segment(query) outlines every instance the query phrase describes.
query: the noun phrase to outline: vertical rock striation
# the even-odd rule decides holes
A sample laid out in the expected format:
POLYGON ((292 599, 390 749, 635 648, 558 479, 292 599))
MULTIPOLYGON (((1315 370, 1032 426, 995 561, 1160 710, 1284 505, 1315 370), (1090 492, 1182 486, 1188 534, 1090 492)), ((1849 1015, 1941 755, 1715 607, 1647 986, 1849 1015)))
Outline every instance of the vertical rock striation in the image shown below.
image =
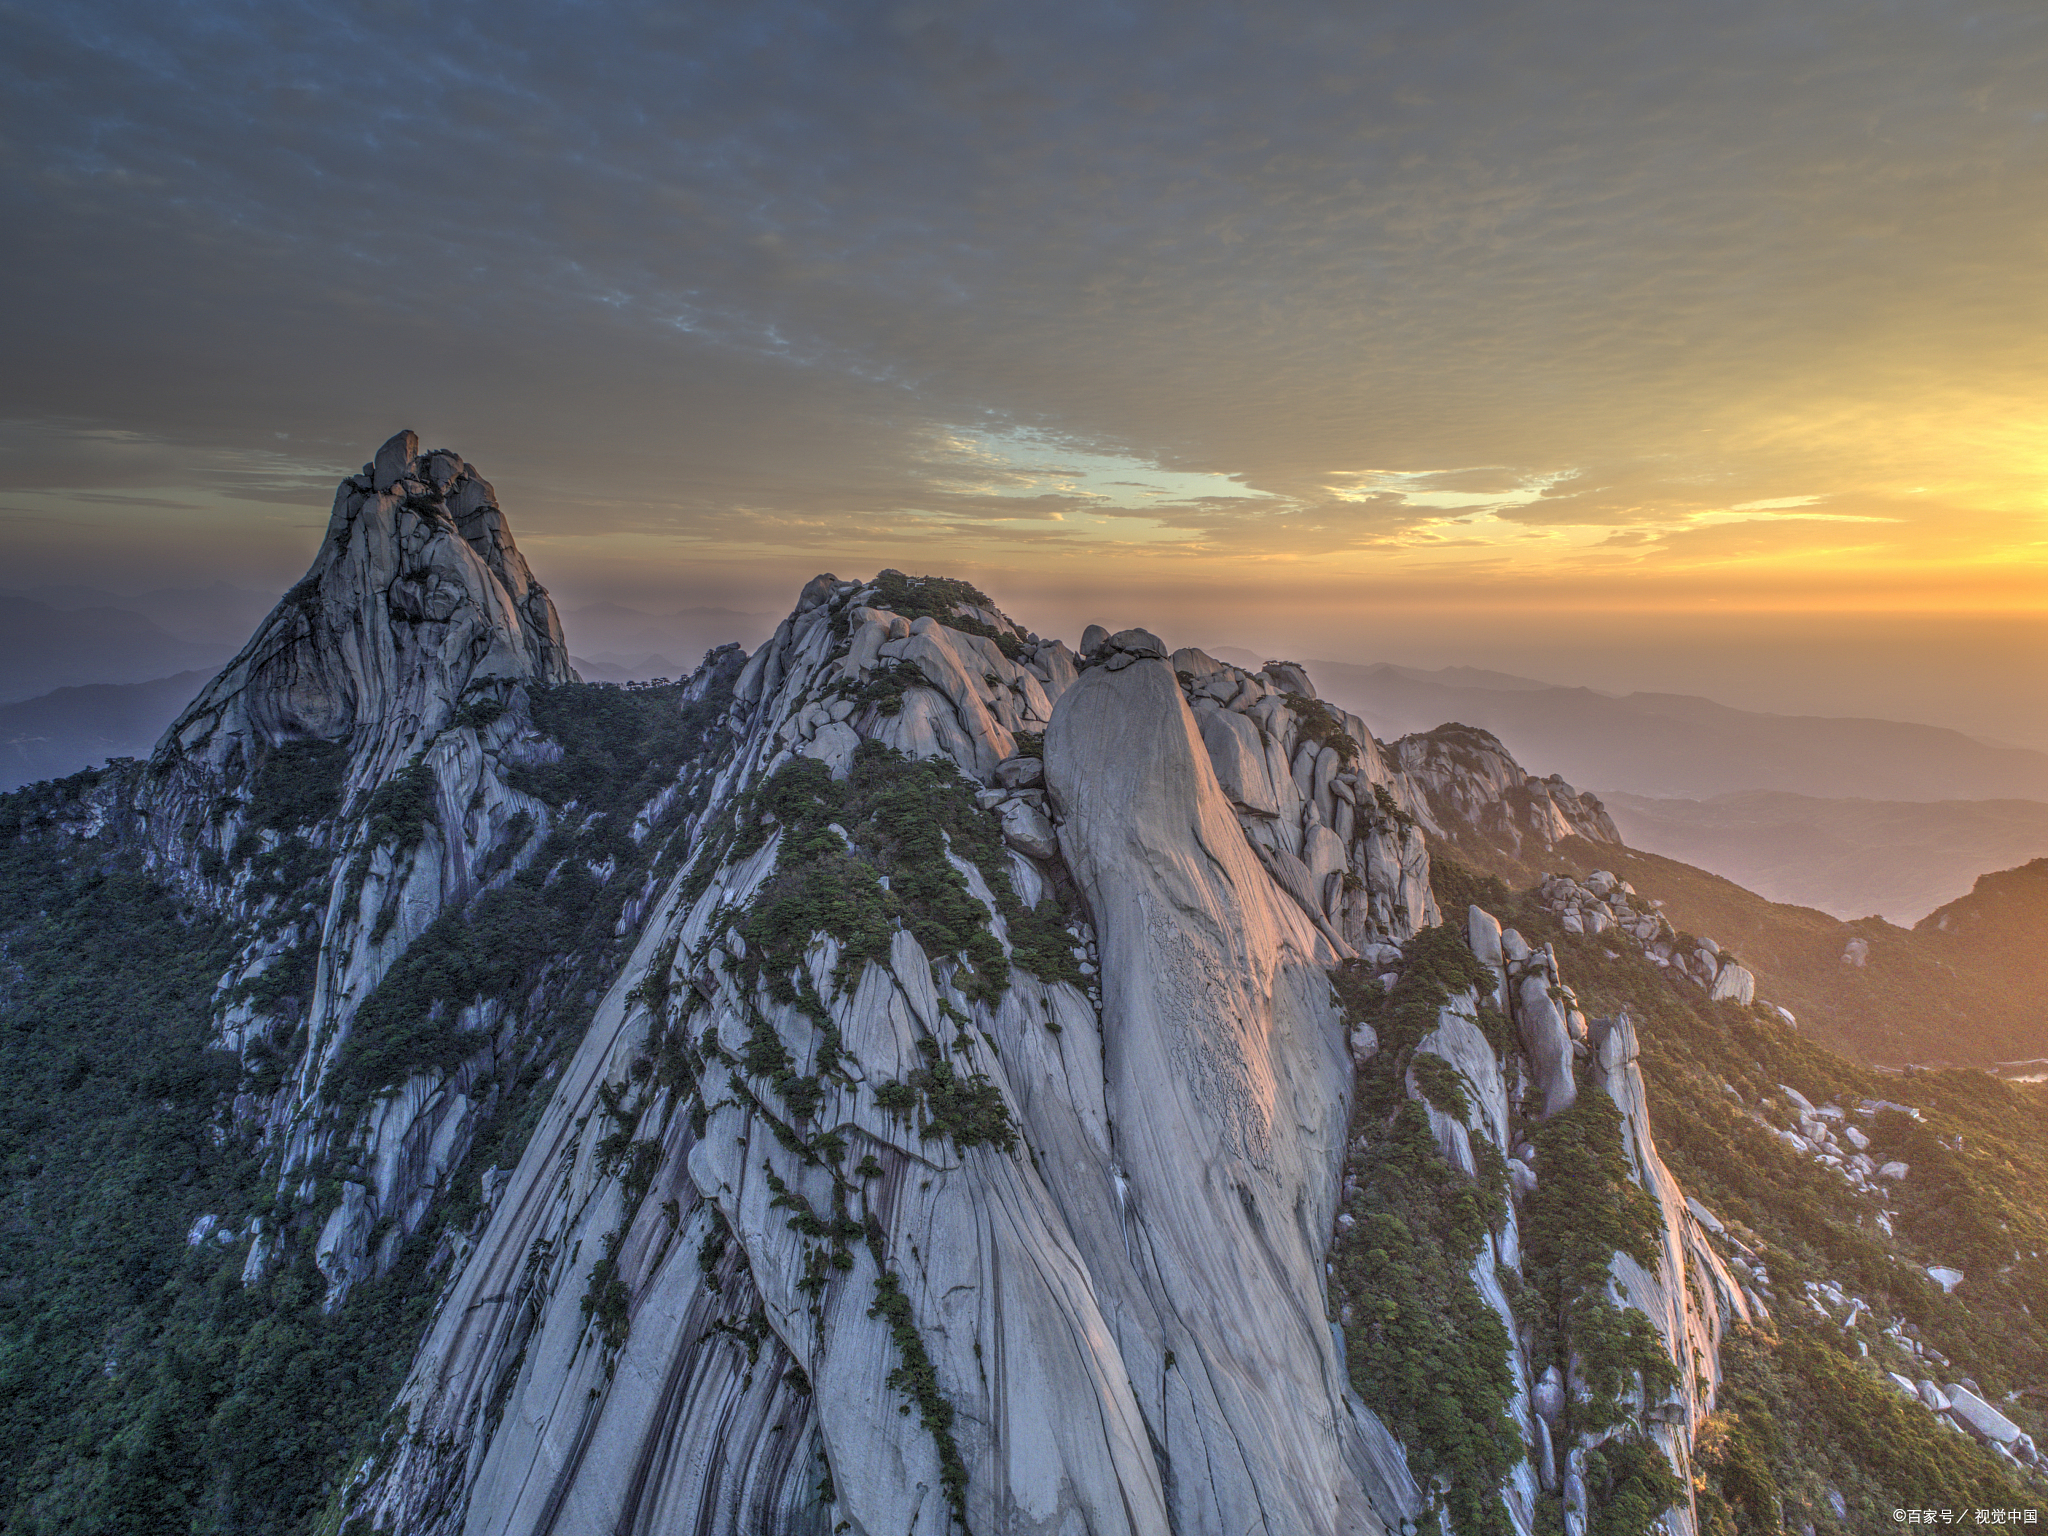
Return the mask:
POLYGON ((219 830, 218 799, 254 773, 267 752, 297 739, 345 742, 350 747, 350 790, 381 784, 442 730, 470 686, 497 681, 550 684, 573 680, 559 618, 514 543, 492 486, 454 452, 419 453, 416 435, 405 430, 386 442, 362 472, 341 481, 321 548, 306 576, 285 596, 233 661, 189 705, 159 743, 140 805, 163 858, 172 862, 219 830))
POLYGON ((1388 749, 1395 769, 1410 791, 1409 802, 1433 832, 1471 831, 1518 856, 1529 843, 1546 848, 1567 837, 1620 844, 1618 828, 1595 796, 1575 790, 1558 775, 1542 778, 1524 771, 1494 735, 1480 728, 1449 723, 1432 731, 1402 738, 1388 749))
MULTIPOLYGON (((350 1044, 356 1014, 435 918, 520 866, 550 827, 549 808, 507 784, 507 767, 546 750, 528 726, 525 690, 574 680, 558 616, 517 548, 491 485, 454 452, 422 453, 411 431, 390 438, 360 473, 343 480, 313 566, 164 735, 133 791, 133 817, 153 865, 190 895, 242 918, 251 937, 222 986, 221 1043, 254 1062, 297 1054, 283 1084, 262 1099, 244 1094, 237 1112, 278 1155, 286 1210, 313 1197, 313 1167, 333 1159, 356 1169, 316 1246, 336 1302, 356 1280, 386 1269, 465 1149, 514 1039, 504 1007, 480 1000, 454 1022, 480 1043, 474 1059, 450 1071, 412 1073, 368 1104, 338 1103, 332 1071, 350 1044), (272 981, 302 967, 308 978, 291 1010, 272 981)), ((248 1278, 261 1274, 270 1242, 258 1236, 248 1278)))
POLYGON ((868 586, 819 578, 737 682, 730 728, 738 743, 703 822, 711 831, 665 892, 442 1309, 404 1397, 411 1430, 354 1496, 362 1514, 398 1530, 522 1533, 547 1529, 923 1532, 1381 1532, 1417 1504, 1391 1439, 1347 1390, 1319 1279, 1348 1104, 1348 1067, 1324 969, 1363 942, 1387 942, 1434 917, 1404 829, 1379 892, 1388 925, 1341 899, 1368 828, 1336 836, 1337 794, 1309 751, 1297 781, 1281 695, 1245 676, 1230 691, 1275 701, 1253 725, 1265 800, 1295 819, 1266 854, 1334 842, 1337 901, 1274 874, 1219 780, 1203 728, 1155 639, 1127 630, 1086 661, 1020 632, 970 589, 886 574, 868 586))
POLYGON ((1097 1294, 1105 1295, 1120 1348, 1171 1476, 1170 1529, 1189 1531, 1375 1529, 1373 1506, 1395 1508, 1392 1491, 1375 1487, 1346 1398, 1343 1361, 1332 1347, 1319 1263, 1334 1213, 1335 1175, 1349 1112, 1350 1070, 1324 972, 1340 955, 1313 915, 1284 892, 1256 859, 1219 784, 1201 734, 1165 661, 1141 657, 1122 669, 1093 668, 1062 698, 1047 736, 1047 780, 1062 814, 1061 845, 1093 915, 1103 962, 1106 1105, 1115 1127, 1129 1263, 1113 1252, 1093 1256, 1097 1294))
MULTIPOLYGON (((211 1132, 259 1151, 265 1187, 191 1228, 253 1287, 311 1260, 343 1322, 377 1299, 409 1236, 437 1303, 390 1422, 322 1518, 339 1531, 481 1536, 689 1531, 699 1536, 1516 1536, 1609 1529, 1697 1536, 1690 1456, 1719 1388, 1722 1337, 1764 1305, 1735 1281, 1655 1146, 1632 1018, 1589 1018, 1558 964, 1578 940, 1536 945, 1477 905, 1440 912, 1429 850, 1445 841, 1514 863, 1567 838, 1617 841, 1598 800, 1524 770, 1487 734, 1453 725, 1383 746, 1285 660, 1247 671, 1136 628, 1088 627, 1080 654, 1017 627, 973 587, 933 577, 815 578, 757 653, 721 647, 680 687, 575 688, 558 620, 474 468, 401 432, 341 488, 314 567, 141 765, 109 770, 49 814, 56 837, 127 849, 230 921, 241 948, 218 986, 217 1039, 245 1069, 211 1132)), ((1536 886, 1558 933, 1631 947, 1723 1008, 1751 1005, 1755 978, 1709 939, 1688 943, 1609 872, 1536 886)), ((1783 1087, 1802 1115, 1790 1140, 1866 1191, 1908 1169, 1839 1155, 1821 1109, 1783 1087)), ((304 1269, 248 1300, 321 1294, 304 1269)), ((1495 889, 1439 869, 1440 888, 1495 889)))

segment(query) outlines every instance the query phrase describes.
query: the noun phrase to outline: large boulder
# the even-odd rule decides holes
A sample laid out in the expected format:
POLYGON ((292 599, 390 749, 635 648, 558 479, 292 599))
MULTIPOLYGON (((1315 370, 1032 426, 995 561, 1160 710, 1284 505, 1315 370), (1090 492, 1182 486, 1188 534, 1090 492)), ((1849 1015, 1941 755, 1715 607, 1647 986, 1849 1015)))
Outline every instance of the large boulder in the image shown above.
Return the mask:
POLYGON ((1962 1385, 1951 1383, 1945 1390, 1951 1413, 1977 1438, 1989 1444, 2010 1446, 2020 1439, 2023 1432, 2021 1428, 1977 1393, 1962 1385))
POLYGON ((1475 956, 1493 971, 1495 979, 1491 1000, 1504 1015, 1509 1011, 1505 956, 1503 948, 1501 923, 1492 914, 1475 905, 1469 905, 1467 912, 1466 930, 1468 944, 1475 956))
POLYGON ((408 429, 395 434, 379 447, 374 456, 370 468, 373 481, 372 488, 380 494, 387 493, 411 473, 418 450, 417 434, 408 429))
POLYGON ((1044 860, 1052 858, 1058 851, 1057 834, 1045 814, 1027 801, 1020 799, 1006 802, 1002 808, 1002 826, 1004 839, 1009 846, 1033 859, 1044 860))
POLYGON ((1206 711, 1200 719, 1200 734, 1222 793, 1237 807, 1258 816, 1277 817, 1281 812, 1268 774, 1266 749, 1257 725, 1244 714, 1226 710, 1206 711))
POLYGON ((1268 661, 1262 671, 1284 693, 1297 694, 1313 699, 1318 696, 1306 671, 1298 663, 1283 661, 1268 661))
POLYGON ((1710 1000, 1727 1000, 1746 1007, 1753 1002, 1755 993, 1755 978, 1749 970, 1739 964, 1728 962, 1721 965, 1709 993, 1710 1000))
POLYGON ((1552 997, 1549 976, 1539 969, 1523 976, 1517 996, 1516 1021, 1534 1079, 1544 1098, 1543 1117, 1547 1119, 1575 1104, 1578 1092, 1573 1069, 1573 1049, 1564 1013, 1552 997))

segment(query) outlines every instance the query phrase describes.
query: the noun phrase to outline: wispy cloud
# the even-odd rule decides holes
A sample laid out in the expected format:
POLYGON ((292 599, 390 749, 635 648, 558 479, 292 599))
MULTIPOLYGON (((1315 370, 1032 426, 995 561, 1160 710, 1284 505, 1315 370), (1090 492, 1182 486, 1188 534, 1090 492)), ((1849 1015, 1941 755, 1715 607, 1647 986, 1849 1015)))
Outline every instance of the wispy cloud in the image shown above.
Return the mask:
MULTIPOLYGON (((1040 7, 763 4, 740 8, 398 7, 81 2, 0 13, 0 234, 11 284, 0 331, 0 488, 138 521, 199 505, 186 545, 157 548, 200 574, 281 502, 321 512, 327 484, 402 424, 464 451, 501 484, 520 529, 564 572, 655 568, 710 590, 739 570, 897 560, 1046 572, 1214 569, 1284 583, 1299 568, 1564 581, 1584 569, 1753 571, 1853 534, 1855 566, 1954 560, 1961 529, 1986 561, 2037 560, 2048 452, 2035 404, 2048 388, 2048 296, 2035 279, 2048 159, 2037 84, 2048 70, 2048 14, 2030 0, 1991 0, 1969 16, 1855 0, 1694 7, 1481 5, 1040 7)), ((37 545, 40 560, 106 558, 97 534, 37 545)))

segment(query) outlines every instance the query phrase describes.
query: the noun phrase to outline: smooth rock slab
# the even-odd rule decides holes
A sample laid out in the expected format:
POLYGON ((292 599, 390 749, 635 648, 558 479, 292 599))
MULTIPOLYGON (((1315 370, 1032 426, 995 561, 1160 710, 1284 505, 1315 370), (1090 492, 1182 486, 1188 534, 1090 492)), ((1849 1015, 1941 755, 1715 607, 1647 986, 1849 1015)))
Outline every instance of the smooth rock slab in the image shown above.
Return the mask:
POLYGON ((1377 1527, 1361 1477, 1369 1461, 1346 1398, 1346 1368, 1324 1320, 1322 1245, 1335 1220, 1337 1161, 1348 1117, 1352 1068, 1333 1014, 1323 968, 1336 954, 1254 858, 1168 664, 1145 659, 1119 671, 1093 668, 1060 700, 1046 738, 1047 783, 1064 816, 1061 845, 1097 925, 1102 962, 1106 1097, 1128 1190, 1130 1267, 1104 1262, 1094 1277, 1164 1464, 1174 1529, 1188 1533, 1288 1532, 1308 1536, 1377 1527))
POLYGON ((1951 1411, 1975 1437, 1986 1442, 2010 1446, 2023 1436, 2020 1427, 1976 1393, 1961 1385, 1952 1383, 1945 1388, 1951 1411))
POLYGON ((1578 1090, 1573 1070, 1572 1044, 1563 1014, 1549 994, 1549 979, 1543 972, 1532 972, 1522 978, 1517 999, 1516 1021, 1535 1081, 1544 1095, 1544 1118, 1556 1115, 1576 1102, 1578 1090))

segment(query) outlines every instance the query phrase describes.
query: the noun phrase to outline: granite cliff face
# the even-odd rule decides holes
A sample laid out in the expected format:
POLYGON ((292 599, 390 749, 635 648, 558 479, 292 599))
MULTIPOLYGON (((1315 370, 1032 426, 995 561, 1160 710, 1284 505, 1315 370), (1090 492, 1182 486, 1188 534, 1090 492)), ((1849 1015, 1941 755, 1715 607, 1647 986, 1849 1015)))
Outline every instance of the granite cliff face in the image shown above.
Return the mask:
MULTIPOLYGON (((1417 1486, 1403 1445, 1351 1388, 1324 1264, 1338 1212, 1355 1066, 1330 968, 1401 964, 1399 945, 1438 920, 1411 791, 1361 726, 1323 707, 1295 667, 1248 674, 1136 630, 1088 633, 1082 656, 1022 632, 971 591, 887 574, 870 585, 821 577, 738 680, 724 725, 731 742, 688 863, 664 890, 440 1311, 402 1399, 409 1429, 349 1497, 372 1529, 508 1533, 546 1530, 1164 1532, 1401 1530, 1440 1505, 1442 1489, 1417 1486)), ((1689 1235, 1677 1206, 1658 1272, 1630 1280, 1677 1352, 1718 1334, 1722 1313, 1677 1281, 1689 1235)), ((1470 1134, 1504 1138, 1520 1060, 1489 1060, 1493 1093, 1470 1134)), ((1672 1448, 1708 1407, 1710 1372, 1677 1393, 1672 1448)), ((1509 1509, 1528 1530, 1539 1479, 1522 1473, 1509 1509)), ((1640 1177, 1660 1175, 1638 1101, 1640 1177)))
MULTIPOLYGON (((634 691, 574 685, 558 621, 475 470, 400 433, 341 492, 315 567, 156 749, 52 814, 58 836, 123 849, 232 924, 240 946, 216 993, 215 1040, 244 1070, 212 1133, 259 1149, 268 1192, 259 1209, 195 1222, 192 1245, 244 1243, 240 1284, 255 1292, 310 1256, 334 1316, 367 1284, 410 1272, 434 1307, 388 1424, 327 1495, 334 1528, 439 1536, 688 1530, 709 1536, 1149 1533, 1314 1536, 1703 1531, 1694 1480, 1731 1330, 1769 1315, 1725 1260, 1741 1242, 1683 1189, 1656 1150, 1636 1020, 1582 1008, 1558 949, 1508 927, 1431 853, 1477 841, 1524 857, 1564 839, 1616 840, 1598 801, 1524 771, 1486 734, 1455 726, 1382 745, 1286 661, 1247 671, 1135 629, 1089 628, 1078 652, 1023 630, 965 584, 886 571, 869 582, 818 576, 761 650, 720 649, 683 685, 634 691), (396 1270, 415 1232, 433 1249, 417 1271, 396 1270)), ((1536 915, 1564 935, 1610 938, 1747 1011, 1754 980, 1608 878, 1545 883, 1536 915)))
POLYGON ((1612 819, 1594 796, 1576 791, 1556 774, 1543 779, 1526 772, 1489 731, 1452 723, 1428 732, 1399 738, 1389 753, 1426 825, 1437 834, 1469 832, 1500 846, 1511 855, 1523 855, 1526 846, 1547 847, 1574 835, 1596 842, 1619 843, 1622 839, 1612 819))
MULTIPOLYGON (((268 1095, 242 1094, 235 1113, 277 1151, 281 1191, 304 1199, 320 1165, 341 1161, 357 1170, 315 1244, 333 1298, 387 1267, 486 1110, 499 1049, 514 1044, 501 1007, 478 1001, 459 1022, 480 1043, 474 1059, 390 1085, 365 1116, 339 1105, 333 1071, 349 1050, 356 1013, 436 917, 517 868, 549 831, 550 807, 507 784, 507 768, 548 750, 525 724, 525 691, 574 680, 556 611, 516 547, 492 486, 454 452, 421 453, 411 431, 390 438, 360 473, 341 482, 317 558, 243 649, 166 731, 127 806, 147 860, 193 895, 242 919, 250 938, 223 983, 218 1042, 249 1060, 275 1056, 295 1042, 296 1061, 268 1095), (304 973, 288 993, 278 986, 289 969, 304 973)), ((252 1280, 268 1262, 274 1235, 257 1230, 248 1264, 252 1280)))
POLYGON ((313 740, 347 744, 351 791, 381 784, 446 727, 470 688, 521 682, 552 684, 573 679, 558 616, 515 545, 491 484, 452 451, 419 454, 416 435, 406 430, 387 441, 360 473, 341 482, 319 553, 307 575, 289 592, 235 659, 179 716, 154 754, 150 786, 138 803, 165 858, 234 826, 217 815, 218 798, 257 772, 266 753, 292 741, 313 740))

